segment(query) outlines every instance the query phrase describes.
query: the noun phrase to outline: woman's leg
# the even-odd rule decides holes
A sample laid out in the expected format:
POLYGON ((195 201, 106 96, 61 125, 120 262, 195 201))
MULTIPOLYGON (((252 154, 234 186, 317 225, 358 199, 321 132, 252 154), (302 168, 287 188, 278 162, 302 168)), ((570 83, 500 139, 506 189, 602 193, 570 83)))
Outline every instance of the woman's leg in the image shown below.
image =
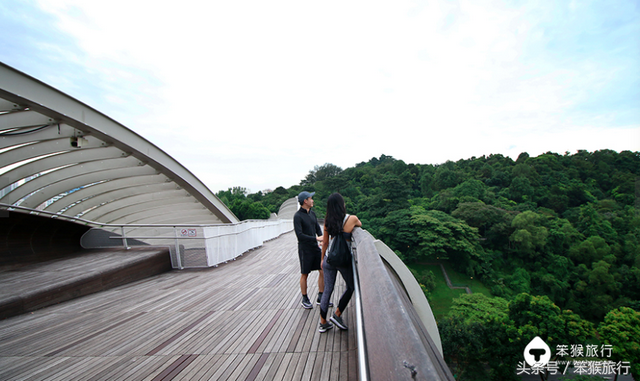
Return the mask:
POLYGON ((337 275, 337 269, 328 264, 325 259, 322 264, 324 276, 324 289, 321 300, 320 307, 321 322, 325 324, 329 305, 329 301, 331 297, 334 287, 337 275))
POLYGON ((346 288, 343 294, 340 299, 336 312, 336 316, 341 316, 350 300, 354 291, 355 286, 354 285, 353 271, 351 266, 344 268, 338 268, 338 270, 344 279, 346 284, 346 288))

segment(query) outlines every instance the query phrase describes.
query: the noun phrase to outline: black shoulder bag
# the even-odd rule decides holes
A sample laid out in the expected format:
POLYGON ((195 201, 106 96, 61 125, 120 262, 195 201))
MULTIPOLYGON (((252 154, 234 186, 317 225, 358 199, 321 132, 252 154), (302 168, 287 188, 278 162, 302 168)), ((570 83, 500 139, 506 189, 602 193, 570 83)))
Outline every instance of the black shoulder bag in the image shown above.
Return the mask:
MULTIPOLYGON (((351 260, 352 255, 348 244, 343 234, 343 230, 341 230, 333 239, 327 255, 327 263, 334 267, 348 267, 351 265, 352 259, 351 260)), ((345 224, 348 217, 348 215, 345 220, 345 224)))

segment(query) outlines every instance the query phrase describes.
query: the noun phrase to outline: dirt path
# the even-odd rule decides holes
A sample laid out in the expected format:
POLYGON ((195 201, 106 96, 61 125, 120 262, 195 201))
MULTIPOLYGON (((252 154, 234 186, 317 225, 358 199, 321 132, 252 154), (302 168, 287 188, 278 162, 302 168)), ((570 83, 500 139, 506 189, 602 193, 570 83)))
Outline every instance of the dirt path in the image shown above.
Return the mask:
POLYGON ((465 289, 467 294, 472 294, 470 287, 466 286, 453 286, 453 285, 442 263, 422 263, 420 264, 431 265, 435 265, 440 266, 441 269, 448 287, 451 289, 465 289))

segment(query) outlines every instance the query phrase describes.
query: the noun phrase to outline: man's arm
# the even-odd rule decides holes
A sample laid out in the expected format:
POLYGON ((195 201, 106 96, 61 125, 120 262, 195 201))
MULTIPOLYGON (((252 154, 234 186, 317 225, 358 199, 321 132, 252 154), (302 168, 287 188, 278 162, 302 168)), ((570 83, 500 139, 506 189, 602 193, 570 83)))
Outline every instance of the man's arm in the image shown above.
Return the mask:
POLYGON ((323 236, 323 232, 316 218, 315 220, 316 222, 315 231, 316 229, 316 235, 319 236, 323 236))

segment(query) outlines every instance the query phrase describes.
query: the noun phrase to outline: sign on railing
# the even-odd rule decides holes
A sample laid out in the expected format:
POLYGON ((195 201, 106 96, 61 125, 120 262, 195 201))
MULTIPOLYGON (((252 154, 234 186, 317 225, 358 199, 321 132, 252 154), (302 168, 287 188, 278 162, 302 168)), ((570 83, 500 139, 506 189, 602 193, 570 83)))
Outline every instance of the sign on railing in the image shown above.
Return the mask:
POLYGON ((85 248, 100 248, 120 246, 127 247, 145 245, 170 247, 173 267, 178 268, 212 267, 236 258, 244 253, 261 246, 266 241, 276 238, 282 234, 293 230, 293 220, 248 220, 235 224, 205 225, 137 225, 104 226, 90 229, 81 239, 81 245, 85 248))

